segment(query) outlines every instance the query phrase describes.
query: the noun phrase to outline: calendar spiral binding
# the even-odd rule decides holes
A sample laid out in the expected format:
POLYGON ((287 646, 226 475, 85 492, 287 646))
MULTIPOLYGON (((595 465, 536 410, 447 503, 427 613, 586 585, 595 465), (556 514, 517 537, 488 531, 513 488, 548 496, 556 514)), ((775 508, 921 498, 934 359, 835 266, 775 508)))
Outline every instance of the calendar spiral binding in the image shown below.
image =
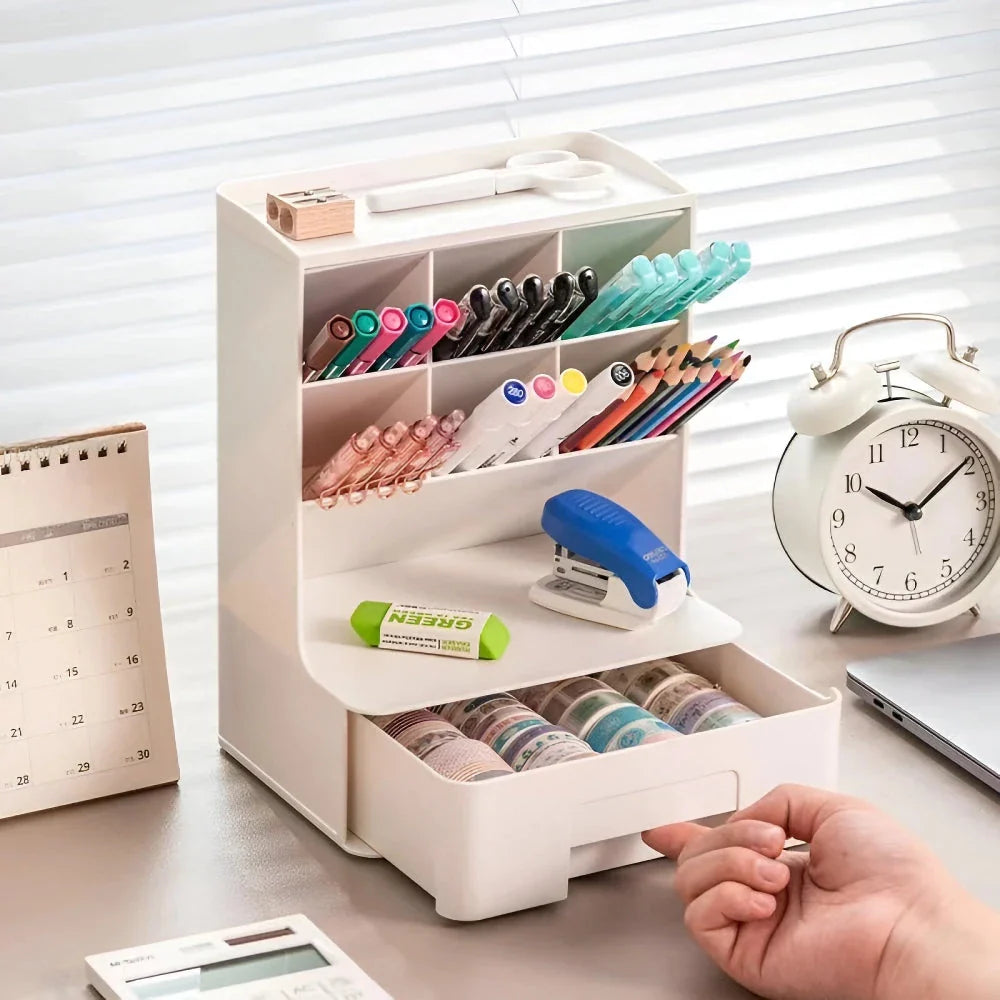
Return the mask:
POLYGON ((15 472, 25 472, 67 465, 74 459, 79 462, 106 458, 113 454, 125 454, 128 450, 127 434, 147 429, 144 424, 129 424, 89 433, 0 447, 0 477, 10 475, 15 472))

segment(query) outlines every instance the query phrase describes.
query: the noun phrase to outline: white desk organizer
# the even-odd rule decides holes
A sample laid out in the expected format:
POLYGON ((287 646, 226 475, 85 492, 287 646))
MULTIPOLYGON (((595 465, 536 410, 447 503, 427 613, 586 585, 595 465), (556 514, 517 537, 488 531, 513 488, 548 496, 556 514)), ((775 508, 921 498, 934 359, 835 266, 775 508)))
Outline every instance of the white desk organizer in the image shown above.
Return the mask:
MULTIPOLYGON (((220 540, 220 740, 222 747, 351 854, 385 857, 435 897, 438 913, 460 921, 478 919, 566 898, 569 878, 650 858, 637 833, 651 826, 735 810, 784 780, 831 786, 835 778, 839 697, 816 694, 730 644, 740 632, 735 621, 692 596, 680 612, 649 628, 626 632, 548 612, 528 601, 529 587, 551 567, 552 547, 538 525, 544 500, 565 488, 601 491, 632 510, 671 546, 682 550, 686 434, 431 479, 419 493, 324 511, 300 500, 304 468, 317 466, 356 429, 459 407, 468 410, 504 378, 577 367, 590 377, 615 360, 629 360, 664 337, 664 325, 394 371, 301 385, 302 345, 332 313, 460 296, 473 283, 594 266, 605 281, 636 253, 676 252, 691 245, 695 199, 659 168, 598 135, 572 134, 515 140, 481 148, 223 184, 218 193, 220 540), (475 784, 456 783, 440 777, 363 717, 536 684, 675 653, 765 717, 760 721, 475 784), (368 187, 501 163, 516 152, 562 147, 615 166, 615 185, 596 200, 571 200, 529 192, 377 216, 364 211, 362 196, 368 187), (475 661, 369 649, 349 629, 349 613, 364 599, 488 609, 511 628, 511 644, 500 661, 475 661), (333 183, 359 200, 356 233, 293 243, 267 227, 265 194, 333 183)), ((677 342, 693 339, 686 315, 676 323, 677 342)))

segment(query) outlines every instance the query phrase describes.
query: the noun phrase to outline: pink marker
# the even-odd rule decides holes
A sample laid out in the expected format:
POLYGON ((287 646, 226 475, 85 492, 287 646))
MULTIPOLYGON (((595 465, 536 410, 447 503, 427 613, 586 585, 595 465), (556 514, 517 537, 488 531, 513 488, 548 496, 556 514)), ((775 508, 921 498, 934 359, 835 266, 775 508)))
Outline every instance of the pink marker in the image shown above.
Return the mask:
POLYGON ((350 365, 343 374, 349 376, 363 373, 369 370, 372 366, 385 351, 403 332, 407 327, 408 321, 404 312, 396 307, 386 307, 381 312, 379 317, 381 324, 380 332, 375 338, 350 365))
POLYGON ((462 312, 457 303, 452 300, 442 298, 436 301, 433 308, 435 323, 432 329, 419 341, 408 350, 397 367, 409 367, 422 363, 433 347, 461 322, 463 318, 462 312))

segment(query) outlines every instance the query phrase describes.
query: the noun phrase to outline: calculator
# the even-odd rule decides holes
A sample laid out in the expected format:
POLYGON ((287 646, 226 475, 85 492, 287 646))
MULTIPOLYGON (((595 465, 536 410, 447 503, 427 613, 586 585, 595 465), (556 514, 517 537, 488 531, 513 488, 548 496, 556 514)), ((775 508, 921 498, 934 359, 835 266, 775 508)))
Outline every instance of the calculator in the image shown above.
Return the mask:
POLYGON ((86 966, 88 981, 105 1000, 295 1000, 393 1000, 304 915, 295 915, 223 930, 87 957, 86 966))

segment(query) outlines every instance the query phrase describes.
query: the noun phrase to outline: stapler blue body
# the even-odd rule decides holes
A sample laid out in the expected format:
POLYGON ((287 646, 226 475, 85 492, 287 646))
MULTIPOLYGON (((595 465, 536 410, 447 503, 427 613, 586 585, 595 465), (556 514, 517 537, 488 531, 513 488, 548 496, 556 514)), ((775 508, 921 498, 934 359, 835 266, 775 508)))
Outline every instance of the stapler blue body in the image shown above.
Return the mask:
POLYGON ((554 572, 533 584, 529 596, 535 603, 561 613, 629 630, 653 623, 678 609, 686 596, 690 580, 689 567, 643 523, 629 511, 601 495, 577 488, 549 498, 543 509, 542 528, 555 542, 554 572))

